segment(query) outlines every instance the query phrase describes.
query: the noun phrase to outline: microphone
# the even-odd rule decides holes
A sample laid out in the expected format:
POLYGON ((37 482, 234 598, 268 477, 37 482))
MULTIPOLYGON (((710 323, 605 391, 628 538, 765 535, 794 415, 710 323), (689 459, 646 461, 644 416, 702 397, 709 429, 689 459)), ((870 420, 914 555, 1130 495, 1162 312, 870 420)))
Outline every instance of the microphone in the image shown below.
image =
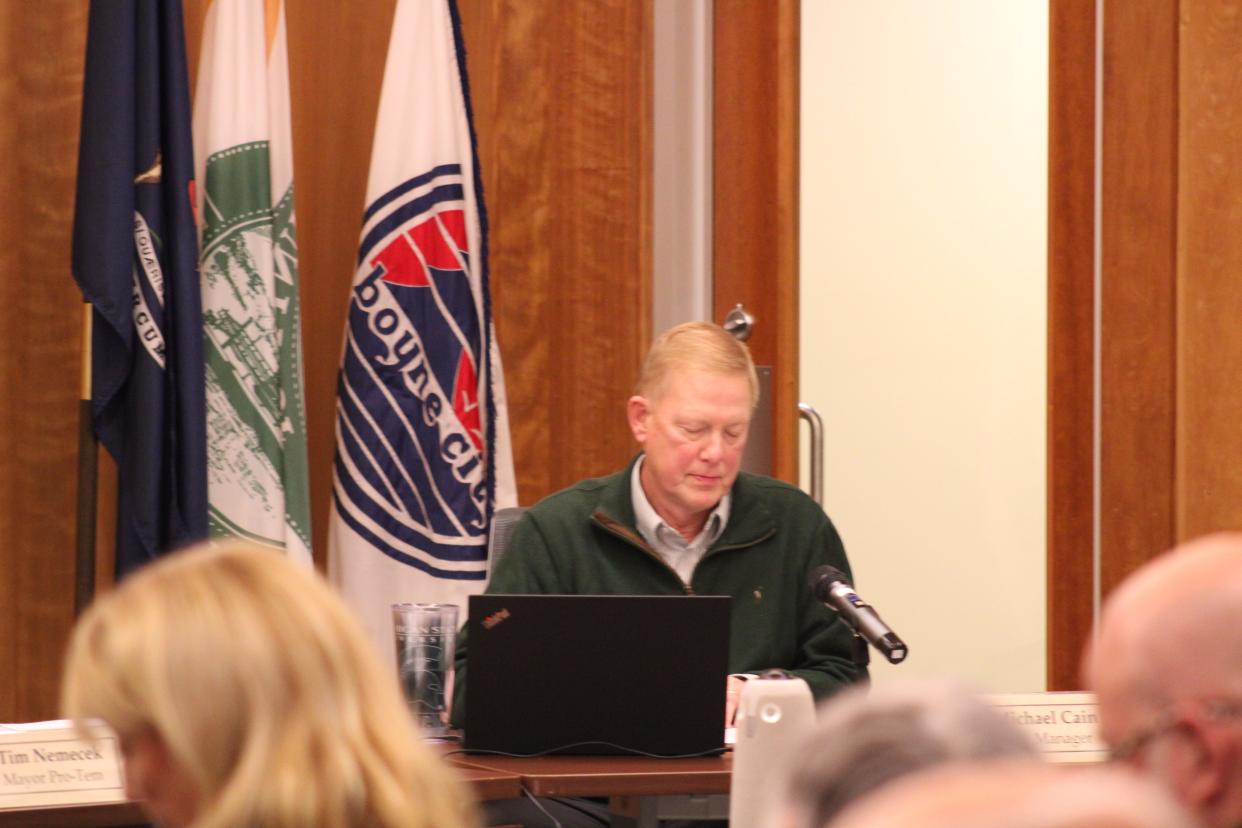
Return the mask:
POLYGON ((855 634, 864 638, 893 664, 901 663, 908 655, 908 647, 881 619, 877 612, 855 592, 844 573, 835 567, 824 565, 813 570, 809 579, 809 584, 816 599, 839 615, 855 634))

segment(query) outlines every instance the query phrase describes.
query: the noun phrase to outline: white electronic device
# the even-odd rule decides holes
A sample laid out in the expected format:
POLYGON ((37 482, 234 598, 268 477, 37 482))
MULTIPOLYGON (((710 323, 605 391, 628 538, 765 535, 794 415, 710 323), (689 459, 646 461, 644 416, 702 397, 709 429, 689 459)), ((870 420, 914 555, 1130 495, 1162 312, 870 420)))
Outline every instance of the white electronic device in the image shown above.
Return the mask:
POLYGON ((729 828, 760 828, 767 797, 771 794, 769 781, 772 771, 783 766, 785 758, 802 737, 810 730, 815 721, 815 705, 807 682, 775 669, 746 682, 741 692, 735 721, 736 729, 730 795, 729 828))

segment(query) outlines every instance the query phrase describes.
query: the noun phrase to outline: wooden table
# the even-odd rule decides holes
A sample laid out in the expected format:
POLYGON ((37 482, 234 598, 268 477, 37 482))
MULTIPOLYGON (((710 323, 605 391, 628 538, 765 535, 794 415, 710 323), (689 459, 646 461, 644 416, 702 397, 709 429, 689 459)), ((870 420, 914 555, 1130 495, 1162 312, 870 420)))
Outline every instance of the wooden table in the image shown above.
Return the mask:
POLYGON ((555 756, 524 758, 493 756, 482 754, 453 754, 451 760, 519 775, 523 787, 535 796, 607 796, 614 826, 655 826, 663 819, 727 819, 729 811, 728 795, 732 768, 732 752, 716 757, 672 759, 625 756, 555 756))
POLYGON ((521 778, 516 774, 501 770, 464 764, 449 758, 448 763, 453 766, 461 779, 466 782, 476 798, 482 800, 509 799, 521 796, 521 778))
MULTIPOLYGON (((0 809, 0 828, 96 828, 119 828, 123 826, 144 826, 148 823, 138 803, 130 801, 68 806, 51 806, 17 809, 0 809)), ((448 757, 447 761, 469 787, 474 796, 481 800, 515 798, 521 796, 521 778, 517 774, 499 769, 478 766, 457 761, 455 757, 448 757)))
POLYGON ((453 762, 517 775, 526 789, 536 796, 652 796, 676 794, 728 794, 732 762, 732 753, 714 757, 673 759, 626 756, 554 756, 521 758, 462 753, 450 756, 453 762))
POLYGON ((119 802, 86 805, 56 806, 0 810, 0 827, 5 828, 80 828, 116 828, 120 826, 141 826, 149 824, 137 802, 125 801, 119 802))
MULTIPOLYGON (((446 745, 441 754, 480 800, 520 798, 523 787, 536 796, 607 796, 615 814, 632 816, 642 825, 650 815, 668 816, 668 811, 657 812, 660 797, 677 796, 682 807, 685 799, 728 794, 733 755, 686 759, 665 759, 625 756, 558 756, 519 758, 457 753, 446 745)), ((138 803, 120 802, 103 804, 0 810, 0 828, 113 828, 147 824, 138 803)))

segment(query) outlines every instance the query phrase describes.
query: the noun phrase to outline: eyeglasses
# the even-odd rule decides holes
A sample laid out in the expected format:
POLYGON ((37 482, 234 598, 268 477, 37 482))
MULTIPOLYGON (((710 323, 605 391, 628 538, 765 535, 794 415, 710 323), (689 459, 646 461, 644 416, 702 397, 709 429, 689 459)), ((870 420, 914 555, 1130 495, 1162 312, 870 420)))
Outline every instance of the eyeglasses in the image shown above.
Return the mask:
POLYGON ((1181 725, 1180 719, 1167 712, 1160 715, 1155 722, 1132 733, 1128 736, 1111 746, 1109 752, 1109 760, 1116 762, 1127 762, 1132 760, 1154 741, 1181 725))
POLYGON ((1109 754, 1111 760, 1121 762, 1133 760, 1137 755, 1157 739, 1189 724, 1196 711, 1205 723, 1217 724, 1242 717, 1242 701, 1213 698, 1194 700, 1184 704, 1181 713, 1173 709, 1164 711, 1150 724, 1134 732, 1111 747, 1109 754))

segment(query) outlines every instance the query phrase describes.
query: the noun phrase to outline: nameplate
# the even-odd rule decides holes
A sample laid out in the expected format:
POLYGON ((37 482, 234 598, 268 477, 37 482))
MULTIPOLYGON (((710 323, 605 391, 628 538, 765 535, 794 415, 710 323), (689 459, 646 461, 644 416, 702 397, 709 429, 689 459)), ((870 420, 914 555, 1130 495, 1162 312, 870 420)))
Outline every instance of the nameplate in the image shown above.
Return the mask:
POLYGON ((1098 733, 1098 715, 1095 694, 1084 692, 1047 692, 1038 693, 994 694, 985 697, 999 712, 1029 734, 1049 761, 1065 763, 1103 762, 1108 758, 1108 752, 1098 733))
POLYGON ((115 735, 100 728, 101 737, 94 741, 80 739, 73 728, 64 722, 0 726, 0 809, 24 808, 57 805, 81 805, 125 801, 119 752, 115 735))

